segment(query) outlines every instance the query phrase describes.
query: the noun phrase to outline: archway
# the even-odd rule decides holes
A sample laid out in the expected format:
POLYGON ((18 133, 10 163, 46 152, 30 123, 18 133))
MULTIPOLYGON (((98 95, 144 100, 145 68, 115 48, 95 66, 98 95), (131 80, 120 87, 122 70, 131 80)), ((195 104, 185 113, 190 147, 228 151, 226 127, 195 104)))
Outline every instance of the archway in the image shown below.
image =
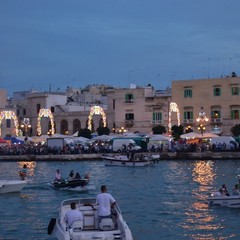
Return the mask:
POLYGON ((51 127, 50 131, 51 129, 51 133, 52 135, 55 134, 54 119, 53 115, 50 109, 40 109, 39 112, 37 120, 37 134, 40 136, 42 133, 41 122, 41 118, 44 117, 49 117, 50 119, 51 127))
POLYGON ((81 123, 79 119, 74 119, 73 124, 73 134, 80 130, 81 126, 81 123))
POLYGON ((178 126, 180 125, 180 113, 177 103, 171 102, 169 108, 169 112, 168 127, 168 131, 171 132, 172 125, 171 121, 173 120, 171 118, 172 112, 177 112, 177 116, 178 126))
POLYGON ((64 135, 68 134, 68 124, 67 120, 63 119, 61 122, 60 126, 61 130, 60 128, 60 133, 64 135))
MULTIPOLYGON (((2 126, 2 121, 5 117, 5 119, 11 119, 9 120, 13 119, 15 125, 16 131, 15 129, 16 133, 16 136, 18 136, 19 132, 19 125, 17 117, 15 113, 16 112, 10 111, 2 111, 0 114, 0 126, 1 126, 2 126)), ((0 127, 0 137, 1 135, 1 127, 0 127)))
POLYGON ((88 129, 92 131, 92 118, 94 114, 97 115, 102 115, 103 127, 106 127, 107 125, 106 119, 106 115, 102 107, 98 106, 92 106, 90 110, 90 113, 88 119, 88 129))

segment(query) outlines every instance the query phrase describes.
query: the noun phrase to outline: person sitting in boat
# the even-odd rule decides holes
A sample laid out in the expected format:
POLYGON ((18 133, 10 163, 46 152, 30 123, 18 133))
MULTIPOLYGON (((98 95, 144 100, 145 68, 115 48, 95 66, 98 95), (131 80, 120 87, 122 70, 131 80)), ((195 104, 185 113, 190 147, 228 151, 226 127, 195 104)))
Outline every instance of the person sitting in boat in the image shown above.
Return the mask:
POLYGON ((27 166, 25 163, 19 173, 19 175, 21 179, 21 180, 25 180, 27 173, 27 166))
POLYGON ((71 209, 67 211, 64 217, 64 220, 69 228, 71 228, 71 227, 73 223, 73 222, 78 221, 83 221, 83 217, 82 213, 78 210, 76 208, 76 204, 77 203, 73 202, 71 204, 70 203, 71 209))
POLYGON ((70 180, 70 181, 74 179, 74 171, 72 170, 71 169, 68 180, 70 180))
POLYGON ((61 181, 62 179, 62 177, 59 169, 57 169, 56 172, 55 177, 55 181, 61 181))
POLYGON ((230 195, 225 184, 223 184, 219 191, 222 195, 230 196, 230 195))
POLYGON ((78 171, 75 176, 75 179, 81 179, 81 177, 78 171))
POLYGON ((90 176, 87 172, 86 175, 84 177, 85 179, 89 179, 90 177, 90 176))
POLYGON ((234 188, 233 189, 233 195, 240 195, 240 190, 239 192, 238 184, 235 184, 234 188))

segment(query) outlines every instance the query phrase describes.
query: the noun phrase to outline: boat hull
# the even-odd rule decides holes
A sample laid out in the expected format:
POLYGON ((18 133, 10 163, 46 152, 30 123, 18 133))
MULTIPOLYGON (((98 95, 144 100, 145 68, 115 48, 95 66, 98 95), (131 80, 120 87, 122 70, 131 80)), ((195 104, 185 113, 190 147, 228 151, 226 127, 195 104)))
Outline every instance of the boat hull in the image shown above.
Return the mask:
POLYGON ((212 196, 207 199, 207 202, 209 206, 219 206, 233 208, 240 208, 240 195, 233 195, 229 196, 216 194, 212 194, 212 196))
POLYGON ((5 193, 20 192, 24 187, 27 183, 26 181, 14 180, 0 180, 0 193, 5 193))
POLYGON ((127 161, 123 160, 109 159, 104 159, 104 164, 107 166, 121 166, 142 167, 147 166, 151 163, 148 161, 129 161, 131 160, 127 161))
POLYGON ((80 187, 78 186, 82 187, 86 186, 89 182, 89 179, 78 179, 80 180, 75 179, 77 180, 73 180, 69 181, 68 180, 58 181, 54 181, 52 184, 53 187, 56 188, 71 188, 80 187))
POLYGON ((55 235, 58 240, 69 240, 90 239, 107 239, 111 240, 115 239, 128 240, 133 240, 131 232, 128 226, 124 220, 118 205, 116 204, 111 218, 103 218, 99 223, 98 212, 98 206, 96 203, 96 198, 75 198, 73 199, 68 199, 62 202, 61 206, 59 210, 59 215, 57 219, 52 218, 49 223, 48 234, 55 235), (70 208, 70 203, 75 202, 78 210, 82 213, 83 217, 83 221, 77 221, 72 224, 71 228, 67 227, 65 222, 63 219, 66 213, 70 208))

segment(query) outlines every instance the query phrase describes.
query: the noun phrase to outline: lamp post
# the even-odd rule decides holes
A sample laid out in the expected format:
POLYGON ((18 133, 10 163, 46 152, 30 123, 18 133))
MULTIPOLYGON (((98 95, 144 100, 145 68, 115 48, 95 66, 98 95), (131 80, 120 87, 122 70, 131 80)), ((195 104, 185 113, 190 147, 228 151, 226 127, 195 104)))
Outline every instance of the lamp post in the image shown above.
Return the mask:
POLYGON ((201 133, 202 137, 203 135, 203 134, 206 129, 204 125, 202 124, 200 124, 198 128, 198 129, 201 133))
POLYGON ((128 131, 123 127, 122 126, 119 130, 119 133, 123 134, 122 135, 126 132, 128 131))
POLYGON ((188 133, 193 132, 193 128, 192 130, 191 126, 188 126, 187 128, 186 126, 185 133, 188 133))
POLYGON ((24 131, 24 136, 26 136, 27 138, 28 134, 28 129, 32 128, 31 127, 30 120, 29 118, 24 118, 22 123, 21 126, 21 127, 24 131))
POLYGON ((206 129, 206 128, 203 124, 205 123, 203 122, 208 122, 209 120, 206 114, 203 109, 203 107, 201 107, 201 111, 199 112, 198 117, 196 120, 199 124, 198 129, 201 133, 203 137, 203 134, 206 129))

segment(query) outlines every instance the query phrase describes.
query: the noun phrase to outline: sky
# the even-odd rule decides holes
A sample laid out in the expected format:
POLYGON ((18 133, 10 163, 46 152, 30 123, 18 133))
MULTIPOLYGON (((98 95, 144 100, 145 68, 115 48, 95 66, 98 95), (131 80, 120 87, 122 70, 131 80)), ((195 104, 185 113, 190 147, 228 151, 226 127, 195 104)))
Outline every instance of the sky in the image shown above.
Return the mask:
POLYGON ((131 83, 142 87, 150 84, 156 89, 164 89, 171 86, 172 80, 185 80, 228 76, 233 71, 240 75, 240 33, 239 18, 240 0, 103 0, 0 0, 0 88, 6 88, 9 96, 16 91, 25 91, 33 89, 40 91, 56 90, 65 91, 67 87, 83 88, 89 84, 106 84, 116 87, 129 87, 131 83))

